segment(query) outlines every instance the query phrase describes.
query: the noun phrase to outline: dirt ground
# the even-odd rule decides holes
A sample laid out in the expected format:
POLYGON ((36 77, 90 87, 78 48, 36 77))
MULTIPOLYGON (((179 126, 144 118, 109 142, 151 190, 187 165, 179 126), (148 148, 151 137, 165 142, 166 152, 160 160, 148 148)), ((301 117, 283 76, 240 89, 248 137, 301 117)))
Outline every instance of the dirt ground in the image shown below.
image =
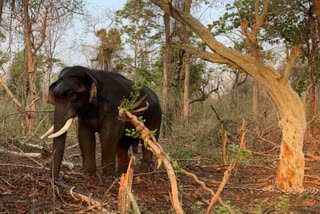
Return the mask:
MULTIPOLYGON (((320 162, 309 158, 306 159, 306 175, 304 183, 307 192, 296 194, 287 194, 272 190, 272 186, 275 178, 277 163, 277 151, 265 157, 253 155, 249 164, 241 164, 236 168, 221 195, 221 199, 232 208, 235 213, 309 213, 320 213, 320 162)), ((0 213, 102 213, 98 208, 78 199, 62 189, 52 185, 48 175, 48 158, 30 158, 20 157, 6 153, 0 153, 0 213)), ((99 170, 96 176, 86 176, 81 173, 81 160, 78 147, 74 147, 65 153, 65 159, 72 162, 76 165, 72 171, 66 168, 62 168, 63 174, 62 183, 70 187, 75 187, 74 191, 83 192, 91 197, 102 201, 105 209, 112 213, 117 213, 119 181, 117 177, 104 177, 99 170)), ((174 213, 170 201, 170 186, 165 172, 161 169, 156 172, 147 174, 139 174, 138 170, 134 176, 132 189, 140 209, 141 213, 154 213, 165 214, 174 213)), ((182 173, 178 173, 178 180, 180 199, 185 213, 196 214, 205 213, 212 196, 192 179, 182 173)), ((192 159, 178 160, 180 167, 196 174, 209 188, 216 191, 228 166, 219 164, 215 161, 197 157, 192 159)), ((214 207, 213 213, 229 213, 217 202, 214 207)), ((12 140, 0 143, 10 149, 16 143, 12 140)), ((26 147, 21 147, 26 152, 42 152, 26 147)), ((139 159, 135 163, 139 165, 139 159)))

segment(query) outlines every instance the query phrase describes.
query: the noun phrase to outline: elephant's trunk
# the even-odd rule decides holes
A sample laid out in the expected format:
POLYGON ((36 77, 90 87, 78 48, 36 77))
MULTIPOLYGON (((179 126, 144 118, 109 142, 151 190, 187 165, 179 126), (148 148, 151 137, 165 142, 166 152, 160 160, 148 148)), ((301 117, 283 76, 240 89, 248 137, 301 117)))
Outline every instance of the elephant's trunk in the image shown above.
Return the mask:
MULTIPOLYGON (((53 159, 51 165, 50 175, 56 179, 59 175, 61 164, 63 158, 65 146, 67 131, 67 130, 62 133, 56 136, 54 136, 53 143, 53 159)), ((57 106, 55 106, 54 121, 54 134, 50 135, 49 137, 58 133, 62 130, 65 125, 67 120, 65 117, 65 112, 60 112, 57 108, 57 106)), ((72 123, 72 119, 70 119, 71 121, 72 123)))

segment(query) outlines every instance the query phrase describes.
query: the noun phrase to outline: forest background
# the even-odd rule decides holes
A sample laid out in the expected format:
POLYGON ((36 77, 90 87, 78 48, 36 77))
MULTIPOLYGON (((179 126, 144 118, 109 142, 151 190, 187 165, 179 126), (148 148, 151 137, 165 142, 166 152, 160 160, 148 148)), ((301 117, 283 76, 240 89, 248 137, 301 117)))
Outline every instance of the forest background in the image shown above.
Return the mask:
MULTIPOLYGON (((230 150, 238 146, 238 130, 245 118, 247 126, 247 146, 254 154, 272 151, 278 155, 275 181, 277 188, 286 191, 304 191, 305 159, 306 154, 314 156, 319 155, 319 124, 318 105, 320 90, 318 81, 319 76, 320 7, 317 0, 223 1, 189 0, 157 1, 129 0, 112 9, 98 10, 99 6, 89 1, 76 0, 70 1, 10 1, 0 0, 0 7, 0 128, 1 142, 5 142, 9 139, 30 140, 37 144, 42 144, 39 137, 52 123, 52 106, 46 103, 48 88, 63 67, 73 65, 81 65, 100 70, 118 72, 135 81, 150 87, 158 94, 162 104, 163 118, 161 137, 166 150, 174 159, 208 158, 214 161, 220 161, 222 133, 226 131, 230 150)), ((1 147, 7 147, 6 142, 1 147)))

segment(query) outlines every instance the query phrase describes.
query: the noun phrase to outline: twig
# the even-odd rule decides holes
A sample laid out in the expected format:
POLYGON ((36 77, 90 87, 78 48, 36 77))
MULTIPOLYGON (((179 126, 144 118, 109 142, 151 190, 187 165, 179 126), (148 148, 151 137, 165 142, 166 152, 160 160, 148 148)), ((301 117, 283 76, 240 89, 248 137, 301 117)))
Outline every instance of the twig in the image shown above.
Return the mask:
POLYGON ((227 164, 227 154, 226 150, 228 138, 227 133, 223 127, 222 127, 221 131, 222 143, 222 164, 225 165, 227 164))
MULTIPOLYGON (((228 168, 225 172, 221 183, 216 193, 211 200, 209 207, 208 206, 206 214, 210 214, 212 210, 214 205, 218 199, 224 188, 224 187, 226 184, 231 175, 232 171, 235 167, 240 157, 240 154, 238 154, 231 162, 228 168)), ((243 120, 242 126, 240 132, 240 140, 241 138, 240 144, 240 148, 245 148, 245 121, 243 120)))
POLYGON ((320 156, 312 155, 314 154, 307 153, 305 156, 310 158, 314 160, 320 160, 320 156))
POLYGON ((22 167, 26 168, 39 169, 44 169, 49 170, 48 168, 32 166, 19 164, 4 164, 0 163, 0 166, 11 167, 22 167))
POLYGON ((112 188, 119 180, 119 178, 116 178, 114 181, 106 191, 103 195, 103 197, 106 197, 109 192, 112 188))
MULTIPOLYGON (((188 176, 193 178, 196 183, 200 184, 202 188, 210 192, 212 196, 215 196, 216 193, 212 190, 208 188, 204 182, 200 180, 199 179, 196 175, 183 169, 181 169, 182 172, 188 176)), ((218 200, 220 204, 228 210, 230 214, 234 214, 235 213, 228 205, 224 203, 222 199, 219 197, 218 196, 218 200)))
POLYGON ((80 192, 80 190, 74 191, 75 187, 71 187, 66 184, 59 182, 55 182, 55 185, 60 188, 62 188, 62 190, 76 200, 85 201, 88 205, 96 207, 100 210, 99 211, 108 213, 108 211, 103 207, 103 203, 102 202, 100 199, 96 199, 92 197, 92 194, 89 194, 84 192, 80 192))
POLYGON ((0 179, 6 183, 6 184, 15 189, 16 187, 11 184, 1 176, 0 175, 0 179))

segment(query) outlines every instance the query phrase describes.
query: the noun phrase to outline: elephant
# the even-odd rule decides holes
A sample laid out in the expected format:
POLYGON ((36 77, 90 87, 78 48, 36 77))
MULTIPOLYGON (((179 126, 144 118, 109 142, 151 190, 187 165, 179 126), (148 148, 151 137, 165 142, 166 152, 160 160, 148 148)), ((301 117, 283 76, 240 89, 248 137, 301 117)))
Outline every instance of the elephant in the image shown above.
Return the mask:
MULTIPOLYGON (((78 140, 82 157, 83 171, 87 174, 92 175, 96 173, 96 138, 95 132, 99 135, 101 147, 101 166, 105 175, 116 175, 125 171, 129 161, 128 151, 131 145, 134 149, 138 139, 135 139, 126 135, 125 130, 134 128, 130 123, 119 120, 118 115, 118 108, 123 99, 130 99, 133 89, 134 82, 117 73, 95 70, 80 66, 62 68, 57 80, 49 86, 48 103, 54 104, 54 125, 40 138, 53 138, 53 159, 50 169, 50 175, 56 178, 59 176, 60 168, 64 152, 67 131, 72 122, 72 118, 78 117, 78 140), (116 167, 116 161, 117 159, 118 167, 116 167)), ((145 99, 139 106, 148 106, 147 109, 138 114, 144 118, 146 127, 151 130, 156 130, 155 136, 158 140, 161 123, 162 113, 158 97, 152 90, 147 87, 143 87, 140 91, 140 96, 145 99)), ((153 157, 152 152, 142 146, 142 157, 141 164, 142 170, 150 170, 149 168, 153 157)))

